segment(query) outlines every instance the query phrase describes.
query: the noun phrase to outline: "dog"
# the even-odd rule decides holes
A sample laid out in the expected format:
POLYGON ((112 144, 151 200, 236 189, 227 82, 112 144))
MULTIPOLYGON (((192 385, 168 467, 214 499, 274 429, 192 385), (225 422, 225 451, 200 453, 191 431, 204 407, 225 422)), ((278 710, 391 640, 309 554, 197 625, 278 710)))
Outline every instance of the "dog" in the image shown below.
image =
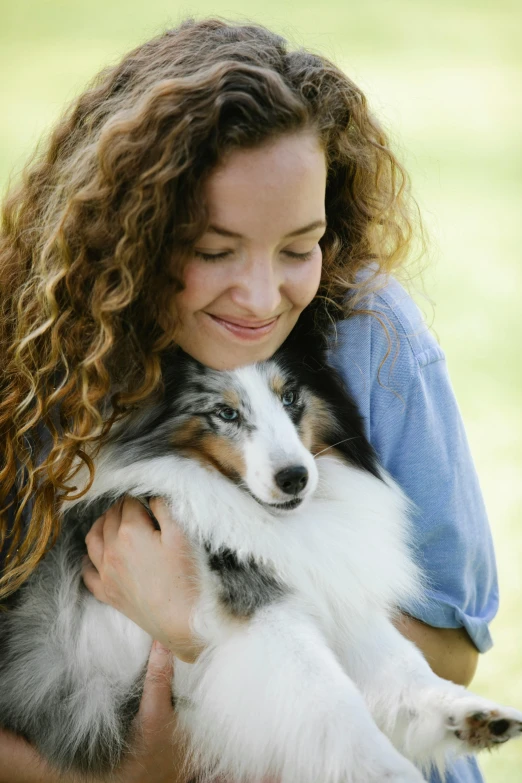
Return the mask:
POLYGON ((94 483, 81 499, 67 504, 59 540, 14 598, 12 607, 0 619, 0 725, 26 737, 56 768, 103 776, 116 769, 133 744, 131 725, 139 705, 152 638, 123 615, 96 600, 83 585, 80 572, 86 533, 95 519, 125 493, 141 498, 163 496, 191 543, 201 584, 191 624, 205 645, 195 664, 176 660, 173 689, 179 724, 185 732, 202 781, 222 774, 236 781, 259 781, 270 776, 284 783, 420 783, 433 765, 442 771, 449 758, 502 744, 522 732, 522 712, 501 707, 435 675, 420 652, 392 624, 399 608, 423 601, 424 578, 415 561, 411 522, 412 505, 378 461, 364 434, 362 420, 339 375, 327 364, 325 341, 308 330, 296 330, 272 359, 231 371, 211 371, 178 350, 165 364, 163 395, 116 426, 97 457, 94 483))

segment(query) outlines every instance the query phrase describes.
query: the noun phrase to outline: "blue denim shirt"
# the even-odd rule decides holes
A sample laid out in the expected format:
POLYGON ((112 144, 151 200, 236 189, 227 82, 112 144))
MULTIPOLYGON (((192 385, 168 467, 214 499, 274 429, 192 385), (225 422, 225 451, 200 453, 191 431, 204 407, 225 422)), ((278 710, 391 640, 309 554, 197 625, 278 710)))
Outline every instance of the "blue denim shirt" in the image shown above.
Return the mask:
MULTIPOLYGON (((364 302, 364 308, 378 313, 391 337, 391 351, 387 359, 388 343, 384 329, 375 316, 360 313, 338 324, 336 338, 331 338, 330 361, 342 375, 362 413, 367 435, 383 465, 418 507, 413 521, 418 558, 428 577, 429 587, 425 606, 401 607, 430 626, 450 628, 464 627, 481 653, 492 646, 488 625, 498 609, 498 587, 493 546, 484 504, 458 407, 452 389, 443 352, 424 322, 417 306, 397 281, 389 280, 384 288, 364 302)), ((475 760, 465 758, 456 762, 447 773, 446 783, 476 783, 483 779, 475 760)), ((430 783, 440 783, 440 777, 434 773, 430 783)))

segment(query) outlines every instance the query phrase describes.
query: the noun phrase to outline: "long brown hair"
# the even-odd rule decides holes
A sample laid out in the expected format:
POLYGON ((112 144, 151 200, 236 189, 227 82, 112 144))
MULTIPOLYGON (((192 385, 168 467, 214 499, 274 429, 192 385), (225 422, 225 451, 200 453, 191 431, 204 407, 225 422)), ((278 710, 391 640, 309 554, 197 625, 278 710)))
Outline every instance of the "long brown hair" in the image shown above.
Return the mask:
POLYGON ((258 25, 236 25, 219 19, 189 20, 132 51, 119 64, 101 72, 65 114, 4 204, 0 251, 0 359, 3 371, 0 388, 0 510, 0 545, 7 549, 6 569, 0 580, 0 597, 23 584, 60 530, 58 500, 75 494, 74 476, 83 461, 93 474, 92 457, 114 420, 145 400, 161 383, 160 356, 172 340, 175 326, 173 299, 181 284, 181 271, 197 238, 205 231, 207 216, 202 192, 206 177, 231 149, 256 146, 280 134, 311 129, 320 136, 328 166, 326 199, 327 230, 321 242, 325 267, 318 296, 324 318, 339 317, 346 292, 355 288, 359 297, 375 286, 378 272, 389 272, 403 261, 412 235, 407 176, 390 149, 385 134, 370 113, 363 93, 343 72, 325 58, 301 49, 291 51, 285 39, 258 25), (363 283, 357 281, 358 271, 371 265, 374 273, 363 283), (15 522, 7 529, 8 508, 15 522), (173 274, 172 258, 177 259, 177 274, 173 274))

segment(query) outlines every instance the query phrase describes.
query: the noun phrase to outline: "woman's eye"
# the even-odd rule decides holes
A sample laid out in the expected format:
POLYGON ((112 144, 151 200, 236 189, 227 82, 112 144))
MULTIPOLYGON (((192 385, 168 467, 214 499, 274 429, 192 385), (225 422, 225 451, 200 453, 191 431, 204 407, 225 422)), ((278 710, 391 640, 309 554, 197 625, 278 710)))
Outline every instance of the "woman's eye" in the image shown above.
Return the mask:
POLYGON ((284 251, 287 256, 304 261, 306 261, 312 258, 315 248, 305 253, 298 253, 290 251, 284 251))
POLYGON ((230 408, 222 408, 217 411, 217 416, 223 420, 227 422, 236 421, 239 416, 238 412, 234 409, 230 408))
MULTIPOLYGON (((231 251, 224 251, 217 253, 213 253, 195 250, 194 255, 195 257, 209 262, 221 260, 226 258, 231 255, 231 251)), ((299 253, 287 250, 283 252, 290 258, 305 261, 311 259, 314 253, 314 248, 313 250, 303 253, 299 253)))
POLYGON ((296 393, 292 391, 287 391, 282 395, 281 399, 284 406, 288 406, 293 404, 295 401, 296 397, 296 393))
POLYGON ((207 253, 200 251, 195 250, 194 253, 195 257, 202 259, 206 261, 214 261, 222 259, 229 255, 229 251, 226 251, 218 253, 207 253))

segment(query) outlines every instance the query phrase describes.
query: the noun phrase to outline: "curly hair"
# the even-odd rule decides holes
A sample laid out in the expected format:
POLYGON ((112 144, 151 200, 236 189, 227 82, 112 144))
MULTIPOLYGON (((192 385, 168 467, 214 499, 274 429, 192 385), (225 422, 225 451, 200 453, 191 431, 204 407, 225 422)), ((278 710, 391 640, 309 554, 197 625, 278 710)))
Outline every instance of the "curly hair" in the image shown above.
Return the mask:
POLYGON ((183 266, 209 222, 202 191, 207 177, 230 150, 257 146, 282 134, 309 129, 319 136, 327 161, 326 211, 328 227, 322 240, 323 272, 317 300, 319 319, 334 319, 346 314, 343 303, 349 290, 351 307, 377 284, 379 274, 396 268, 404 261, 413 234, 408 177, 391 150, 384 132, 371 115, 363 92, 329 60, 301 48, 291 51, 287 40, 257 24, 238 25, 214 18, 201 21, 188 20, 130 52, 120 63, 101 72, 67 111, 4 204, 0 245, 0 352, 3 370, 0 386, 1 469, 0 474, 0 546, 7 549, 6 569, 0 580, 0 596, 10 594, 26 580, 59 532, 59 502, 79 492, 73 481, 80 465, 86 463, 93 478, 93 457, 114 421, 141 403, 161 386, 161 354, 172 342, 175 325, 174 297, 182 285, 183 266), (361 283, 359 271, 371 267, 372 273, 361 283))

